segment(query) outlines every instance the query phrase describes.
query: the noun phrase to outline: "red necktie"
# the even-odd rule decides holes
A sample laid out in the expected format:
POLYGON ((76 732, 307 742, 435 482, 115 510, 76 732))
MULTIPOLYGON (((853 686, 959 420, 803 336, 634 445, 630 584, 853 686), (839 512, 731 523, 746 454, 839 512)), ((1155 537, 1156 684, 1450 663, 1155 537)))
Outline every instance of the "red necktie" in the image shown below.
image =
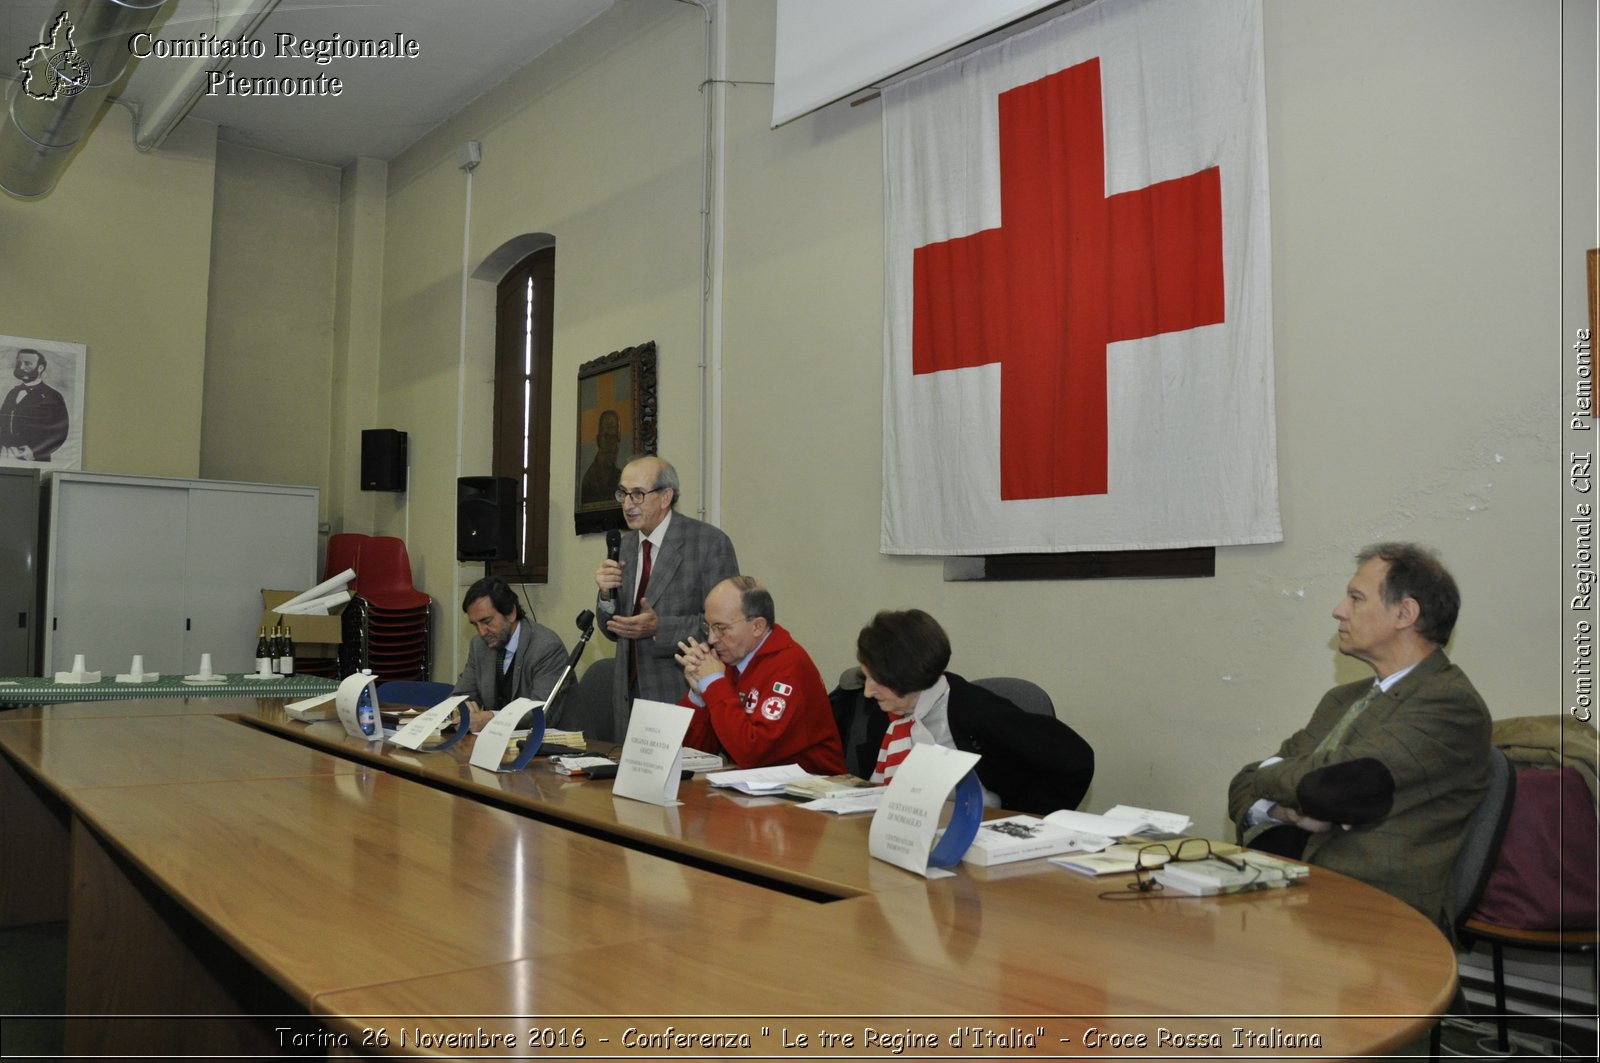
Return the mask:
POLYGON ((875 784, 885 784, 891 781, 899 765, 906 759, 912 747, 911 731, 914 717, 908 713, 894 719, 886 731, 880 749, 875 769, 870 781, 875 784))
MULTIPOLYGON (((637 615, 649 582, 652 562, 651 543, 648 539, 641 539, 641 572, 633 607, 633 615, 637 615)), ((629 681, 630 689, 636 689, 638 681, 637 656, 637 640, 630 640, 629 649, 629 681)))

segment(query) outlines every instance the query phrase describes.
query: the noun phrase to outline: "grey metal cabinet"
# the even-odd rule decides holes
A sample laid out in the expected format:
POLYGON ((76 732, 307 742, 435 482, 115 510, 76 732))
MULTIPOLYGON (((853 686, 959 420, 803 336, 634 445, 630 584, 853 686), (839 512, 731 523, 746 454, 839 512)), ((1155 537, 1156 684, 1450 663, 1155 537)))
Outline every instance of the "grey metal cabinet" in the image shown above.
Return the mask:
POLYGON ((315 583, 319 500, 317 488, 84 473, 56 473, 50 486, 46 589, 45 672, 69 669, 76 653, 85 653, 87 666, 108 673, 127 669, 133 654, 142 654, 148 669, 170 674, 196 671, 202 653, 210 653, 217 671, 251 671, 263 588, 303 589, 315 583))

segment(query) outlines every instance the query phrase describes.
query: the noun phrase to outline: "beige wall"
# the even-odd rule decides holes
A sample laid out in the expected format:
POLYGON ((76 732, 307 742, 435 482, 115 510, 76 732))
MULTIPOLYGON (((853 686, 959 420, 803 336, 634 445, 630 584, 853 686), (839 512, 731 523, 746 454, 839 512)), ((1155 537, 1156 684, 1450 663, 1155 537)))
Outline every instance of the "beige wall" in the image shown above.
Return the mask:
POLYGON ((211 240, 211 280, 207 322, 207 372, 203 412, 201 476, 210 479, 322 485, 329 467, 337 247, 340 176, 339 170, 221 142, 217 152, 214 223, 211 240))
POLYGON ((199 475, 215 142, 215 128, 202 123, 186 124, 159 154, 141 155, 132 148, 128 111, 111 105, 52 192, 36 200, 22 202, 0 192, 0 245, 5 261, 0 273, 0 334, 86 343, 88 375, 85 391, 83 468, 91 471, 188 477, 199 475))
MULTIPOLYGON (((1301 723, 1324 688, 1362 673, 1334 652, 1330 617, 1360 545, 1384 537, 1436 543, 1461 577, 1467 606, 1452 649, 1500 715, 1560 711, 1559 437, 1554 360, 1563 265, 1558 255, 1560 11, 1557 7, 1427 2, 1326 4, 1278 1, 1266 8, 1283 544, 1220 551, 1214 580, 1024 584, 944 583, 940 562, 877 553, 881 465, 881 138, 879 105, 838 105, 769 131, 771 63, 773 5, 741 2, 725 13, 728 78, 745 83, 724 90, 720 376, 721 517, 746 569, 771 583, 781 615, 831 677, 851 661, 854 633, 876 608, 922 606, 944 620, 957 647, 953 667, 970 675, 1013 673, 1038 679, 1100 753, 1092 807, 1125 800, 1186 809, 1217 830, 1227 777, 1301 723)), ((554 234, 558 257, 552 583, 529 591, 537 612, 570 639, 569 617, 589 603, 601 540, 570 535, 571 385, 579 362, 652 337, 662 345, 662 450, 689 476, 684 507, 698 507, 696 377, 701 20, 693 7, 625 3, 392 166, 382 405, 448 420, 465 181, 451 159, 459 142, 481 139, 485 160, 473 179, 471 263, 520 231, 554 234)), ((436 597, 451 556, 447 499, 416 485, 409 522, 436 597)), ((480 396, 487 381, 487 305, 469 298, 469 391, 480 396)), ((466 427, 466 471, 482 471, 488 433, 475 420, 466 427)))
MULTIPOLYGON (((851 661, 854 633, 876 608, 922 606, 950 628, 958 672, 1025 675, 1042 683, 1100 756, 1089 808, 1125 801, 1182 809, 1219 832, 1227 778, 1302 722, 1322 690, 1363 671, 1334 653, 1330 618, 1358 547, 1377 538, 1414 538, 1438 545, 1462 582, 1466 608, 1451 650, 1500 716, 1562 712, 1560 374, 1581 263, 1561 248, 1593 245, 1592 196, 1561 215, 1562 178, 1592 187, 1593 105, 1568 110, 1581 150, 1562 156, 1562 35, 1593 40, 1593 8, 1450 0, 1277 0, 1265 5, 1280 479, 1285 543, 1220 551, 1213 580, 946 584, 939 561, 878 554, 881 486, 882 184, 880 106, 839 104, 770 131, 771 0, 742 0, 723 13, 728 87, 720 90, 717 296, 711 355, 717 511, 747 570, 770 582, 785 622, 831 677, 851 661)), ((461 645, 458 591, 481 570, 454 562, 454 479, 487 471, 492 283, 463 279, 514 237, 549 233, 557 245, 551 583, 527 589, 537 613, 571 643, 571 617, 591 603, 601 538, 571 534, 575 372, 582 362, 652 338, 661 346, 661 448, 684 472, 686 512, 716 494, 698 482, 702 25, 698 9, 665 0, 626 0, 391 163, 348 170, 336 190, 300 171, 279 176, 308 202, 268 192, 290 215, 336 208, 340 233, 321 272, 334 288, 325 491, 333 526, 406 535, 419 585, 438 600, 437 677, 449 678, 461 645), (410 432, 413 479, 404 497, 354 491, 356 432, 376 425, 410 432), (483 142, 482 166, 470 180, 454 163, 463 141, 483 142)), ((156 289, 137 329, 98 297, 80 311, 37 278, 0 331, 84 339, 91 348, 90 411, 121 408, 93 421, 88 467, 193 474, 199 467, 201 320, 210 235, 210 158, 128 157, 125 127, 98 141, 45 204, 0 203, 6 241, 23 222, 30 260, 65 237, 99 248, 108 226, 124 259, 93 266, 97 294, 128 274, 156 289), (156 377, 179 384, 176 412, 154 432, 118 392, 154 397, 156 377), (136 215, 175 200, 182 218, 143 222, 136 215)), ((218 232, 266 223, 269 206, 240 201, 249 181, 225 151, 217 172, 218 232)), ((246 441, 217 439, 221 462, 244 462, 246 441)), ((298 249, 281 249, 264 271, 299 269, 298 249)), ((300 287, 301 308, 322 306, 320 281, 300 287)), ((219 260, 212 286, 248 283, 219 260)), ((1593 82, 1592 67, 1566 80, 1580 96, 1593 82)), ((215 292, 213 315, 242 294, 215 292)))

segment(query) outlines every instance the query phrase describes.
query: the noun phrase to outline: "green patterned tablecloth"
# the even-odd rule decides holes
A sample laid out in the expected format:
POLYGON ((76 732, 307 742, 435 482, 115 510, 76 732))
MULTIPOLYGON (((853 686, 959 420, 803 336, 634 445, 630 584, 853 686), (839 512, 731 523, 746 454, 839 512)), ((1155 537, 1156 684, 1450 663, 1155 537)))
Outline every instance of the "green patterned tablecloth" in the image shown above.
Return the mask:
POLYGON ((161 674, 157 680, 146 683, 122 683, 109 676, 96 683, 58 683, 53 678, 25 677, 0 677, 0 706, 19 706, 91 701, 194 697, 265 697, 302 698, 329 693, 337 689, 337 681, 323 677, 295 675, 275 680, 258 679, 249 674, 228 674, 223 682, 188 682, 179 674, 161 674))

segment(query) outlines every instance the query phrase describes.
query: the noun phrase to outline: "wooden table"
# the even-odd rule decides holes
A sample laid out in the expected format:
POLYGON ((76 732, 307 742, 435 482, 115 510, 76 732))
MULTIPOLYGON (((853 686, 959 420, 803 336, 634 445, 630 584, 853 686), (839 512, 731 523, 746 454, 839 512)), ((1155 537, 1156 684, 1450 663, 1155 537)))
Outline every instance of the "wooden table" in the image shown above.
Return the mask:
MULTIPOLYGON (((257 1010, 313 1014, 285 1026, 341 1050, 435 1052, 487 1058, 484 1039, 515 1037, 515 1057, 534 1033, 555 1046, 541 1055, 752 1056, 931 1056, 918 1037, 945 1038, 940 1055, 1055 1057, 1357 1055, 1388 1052, 1422 1034, 1454 990, 1454 956, 1445 940, 1415 911, 1374 889, 1321 868, 1289 890, 1211 899, 1100 900, 1125 878, 1083 879, 1038 860, 929 881, 864 857, 868 822, 751 803, 687 783, 677 810, 613 798, 606 782, 576 782, 539 770, 510 775, 464 770, 451 754, 388 754, 369 742, 340 769, 329 748, 305 748, 226 719, 195 717, 0 721, 0 753, 37 802, 55 797, 71 811, 74 866, 69 1005, 98 1013, 257 1010), (677 1040, 685 1035, 747 1037, 749 1046, 725 1052, 677 1040), (197 759, 171 755, 173 725, 189 723, 197 759), (77 762, 98 756, 85 745, 120 749, 125 769, 77 762), (192 925, 212 944, 190 948, 192 925)), ((161 1034, 176 1055, 196 1045, 261 1045, 262 1028, 215 1030, 189 1023, 161 1034)), ((97 1049, 158 1035, 121 1018, 72 1032, 71 1047, 97 1049)))
POLYGON ((791 799, 753 796, 711 786, 700 777, 680 784, 678 806, 662 807, 612 796, 612 782, 562 775, 538 758, 523 772, 492 772, 470 765, 470 740, 440 753, 415 753, 389 744, 352 738, 339 722, 302 723, 291 719, 271 702, 263 701, 241 721, 309 745, 554 822, 676 856, 707 860, 780 889, 826 900, 919 885, 922 879, 870 857, 867 850, 868 817, 835 817, 802 810, 791 799))

